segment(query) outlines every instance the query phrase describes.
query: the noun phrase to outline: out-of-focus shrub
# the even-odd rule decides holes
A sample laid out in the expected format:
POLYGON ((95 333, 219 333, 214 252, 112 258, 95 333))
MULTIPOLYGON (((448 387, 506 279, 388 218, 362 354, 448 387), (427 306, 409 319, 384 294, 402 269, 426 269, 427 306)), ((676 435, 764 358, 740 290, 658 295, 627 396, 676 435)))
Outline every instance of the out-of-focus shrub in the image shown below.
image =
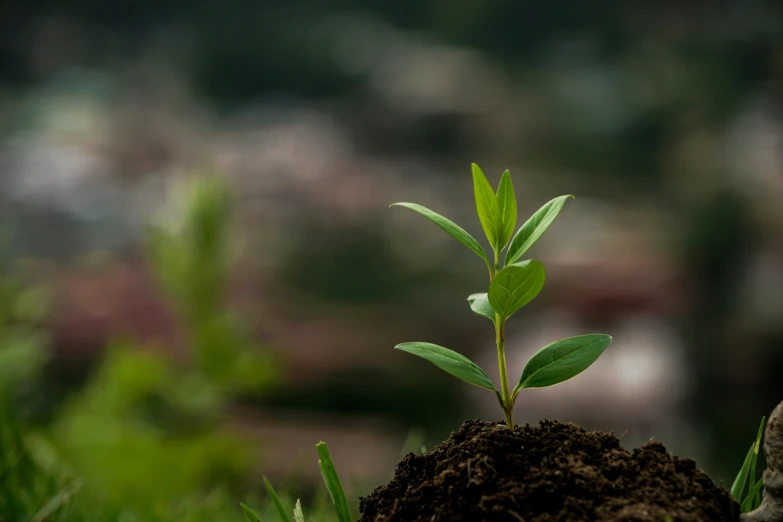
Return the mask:
POLYGON ((115 340, 87 385, 69 400, 52 431, 59 450, 95 492, 114 504, 147 508, 176 500, 196 491, 238 487, 257 458, 250 443, 237 434, 228 432, 221 424, 224 408, 235 396, 262 392, 272 384, 277 371, 271 354, 257 346, 235 313, 228 308, 227 293, 233 258, 230 236, 231 200, 224 183, 213 179, 198 179, 187 186, 182 206, 174 206, 175 217, 151 228, 147 247, 151 265, 165 294, 181 320, 188 351, 185 363, 174 359, 168 350, 153 346, 139 346, 128 340, 115 340))

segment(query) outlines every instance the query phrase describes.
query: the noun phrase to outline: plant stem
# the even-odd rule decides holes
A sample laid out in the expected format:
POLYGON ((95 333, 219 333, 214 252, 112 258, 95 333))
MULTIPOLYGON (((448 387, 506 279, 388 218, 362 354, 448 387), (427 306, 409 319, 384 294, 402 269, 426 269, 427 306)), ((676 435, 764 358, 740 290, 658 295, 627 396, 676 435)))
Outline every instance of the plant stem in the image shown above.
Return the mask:
POLYGON ((510 429, 514 430, 514 425, 512 416, 513 402, 510 395, 508 381, 504 348, 505 334, 504 335, 505 325, 505 320, 501 320, 500 316, 496 313, 496 339, 498 355, 498 359, 501 383, 502 404, 505 416, 506 424, 510 429))
MULTIPOLYGON (((513 405, 513 400, 510 395, 509 390, 504 347, 505 335, 505 321, 496 312, 495 319, 496 339, 500 377, 501 381, 501 396, 499 397, 504 414, 507 427, 513 430, 514 426, 512 415, 513 405)), ((490 280, 492 280, 494 275, 500 270, 500 265, 499 254, 501 249, 493 247, 494 255, 494 271, 490 269, 490 280)))

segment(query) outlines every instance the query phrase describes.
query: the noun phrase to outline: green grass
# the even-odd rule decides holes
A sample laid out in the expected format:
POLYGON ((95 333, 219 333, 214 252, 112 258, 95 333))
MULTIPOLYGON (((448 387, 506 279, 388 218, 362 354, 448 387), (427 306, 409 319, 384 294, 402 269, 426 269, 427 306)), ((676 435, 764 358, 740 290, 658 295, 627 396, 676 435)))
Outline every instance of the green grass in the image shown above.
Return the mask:
POLYGON ((756 481, 756 469, 763 433, 765 422, 765 417, 763 417, 759 426, 756 439, 751 445, 741 468, 736 477, 731 489, 732 495, 740 505, 742 513, 746 513, 758 508, 761 503, 761 490, 763 486, 763 480, 760 478, 756 481))
POLYGON ((58 458, 55 452, 43 439, 23 430, 9 405, 7 393, 0 396, 0 522, 241 522, 244 518, 253 522, 304 520, 315 522, 339 521, 346 522, 352 520, 347 500, 326 444, 322 442, 317 445, 319 463, 329 494, 316 497, 306 519, 300 500, 287 493, 278 494, 265 477, 267 496, 247 497, 242 501, 225 492, 215 491, 189 497, 176 502, 153 503, 143 510, 128 509, 94 495, 82 483, 58 458))

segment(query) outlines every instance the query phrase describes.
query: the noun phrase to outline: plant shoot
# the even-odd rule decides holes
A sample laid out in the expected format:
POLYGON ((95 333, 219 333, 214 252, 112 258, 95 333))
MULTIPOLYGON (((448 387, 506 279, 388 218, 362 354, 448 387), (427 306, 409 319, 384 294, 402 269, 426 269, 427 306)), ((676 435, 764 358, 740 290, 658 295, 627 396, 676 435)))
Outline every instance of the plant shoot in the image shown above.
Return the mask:
POLYGON ((594 362, 610 344, 612 337, 602 334, 592 334, 573 337, 554 342, 544 347, 528 361, 514 389, 509 386, 505 352, 505 325, 507 320, 536 297, 543 288, 546 275, 544 265, 536 260, 522 260, 522 258, 554 221, 571 195, 558 196, 545 204, 514 233, 517 220, 517 202, 509 171, 503 173, 496 192, 478 165, 472 164, 472 171, 476 208, 479 220, 492 249, 493 257, 489 257, 480 243, 461 227, 448 219, 422 206, 411 203, 394 203, 423 215, 468 248, 484 262, 489 274, 489 286, 486 293, 474 293, 467 298, 472 311, 491 320, 494 324, 500 380, 499 391, 485 371, 466 357, 449 349, 427 342, 411 342, 399 344, 395 348, 424 358, 450 374, 472 384, 494 392, 503 410, 507 427, 514 429, 512 411, 517 395, 524 388, 546 387, 565 381, 582 372, 594 362), (502 265, 500 259, 505 249, 505 257, 502 265))

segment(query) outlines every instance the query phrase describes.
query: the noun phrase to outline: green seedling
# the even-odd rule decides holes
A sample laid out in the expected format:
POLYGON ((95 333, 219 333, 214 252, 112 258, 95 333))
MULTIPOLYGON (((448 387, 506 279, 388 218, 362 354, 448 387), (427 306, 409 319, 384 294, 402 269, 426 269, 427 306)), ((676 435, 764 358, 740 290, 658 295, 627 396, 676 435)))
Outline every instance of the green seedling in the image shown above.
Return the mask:
POLYGON ((491 261, 480 243, 461 227, 448 219, 422 206, 411 203, 394 203, 423 215, 472 251, 484 262, 488 270, 490 282, 488 292, 469 295, 468 301, 472 311, 491 320, 495 329, 501 389, 497 389, 485 371, 466 357, 449 349, 427 342, 411 342, 399 344, 395 348, 424 358, 450 374, 468 383, 493 391, 496 395, 503 410, 507 426, 514 429, 512 411, 518 393, 521 389, 550 386, 565 381, 585 370, 601 355, 611 342, 611 336, 600 334, 591 334, 560 340, 545 346, 527 363, 516 386, 510 392, 504 347, 506 320, 536 297, 544 285, 545 270, 541 261, 521 259, 551 225, 571 195, 557 197, 544 205, 514 233, 517 220, 517 202, 509 171, 504 172, 497 190, 494 191, 481 169, 474 163, 472 169, 476 208, 481 225, 491 246, 494 255, 491 261), (502 267, 500 261, 504 248, 506 252, 502 267))
POLYGON ((762 417, 755 441, 751 445, 742 466, 735 479, 731 489, 732 495, 739 504, 743 513, 747 513, 756 509, 761 505, 761 489, 763 486, 763 478, 756 479, 756 468, 766 417, 762 417), (742 496, 745 489, 747 484, 747 492, 744 498, 742 496))

